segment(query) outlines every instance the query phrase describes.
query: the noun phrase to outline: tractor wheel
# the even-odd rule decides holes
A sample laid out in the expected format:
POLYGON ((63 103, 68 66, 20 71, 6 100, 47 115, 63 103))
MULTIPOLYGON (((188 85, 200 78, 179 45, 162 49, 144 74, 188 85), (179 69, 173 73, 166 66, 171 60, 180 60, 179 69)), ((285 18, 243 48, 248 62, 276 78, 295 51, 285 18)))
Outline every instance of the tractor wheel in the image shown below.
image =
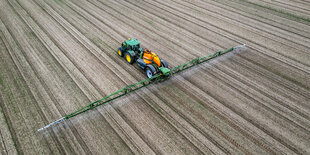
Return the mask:
POLYGON ((120 47, 117 52, 117 54, 121 57, 125 56, 124 55, 124 53, 122 47, 120 47))
POLYGON ((155 67, 151 65, 147 65, 146 70, 145 68, 146 75, 148 78, 152 78, 156 73, 156 71, 155 67))
POLYGON ((125 57, 126 61, 130 64, 133 64, 135 60, 135 57, 130 54, 131 53, 126 52, 125 57))
POLYGON ((160 61, 162 65, 162 67, 168 68, 168 65, 166 61, 164 60, 160 60, 160 61))

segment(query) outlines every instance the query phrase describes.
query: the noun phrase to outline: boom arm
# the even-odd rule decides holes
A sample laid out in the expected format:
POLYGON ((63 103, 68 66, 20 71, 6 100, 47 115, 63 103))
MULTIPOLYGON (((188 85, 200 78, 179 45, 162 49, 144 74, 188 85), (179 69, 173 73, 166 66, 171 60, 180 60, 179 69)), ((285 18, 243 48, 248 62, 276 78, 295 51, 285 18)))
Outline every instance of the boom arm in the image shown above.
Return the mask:
MULTIPOLYGON (((73 117, 80 114, 97 107, 104 104, 112 101, 127 94, 142 88, 151 84, 157 82, 165 80, 165 76, 158 74, 151 78, 143 80, 137 83, 126 87, 103 98, 92 103, 72 113, 65 116, 60 119, 55 121, 44 127, 37 130, 37 131, 41 131, 73 117)), ((192 67, 204 62, 208 61, 216 57, 223 55, 232 51, 237 51, 242 48, 245 48, 245 45, 240 45, 242 46, 238 46, 222 51, 216 52, 212 54, 194 59, 171 69, 170 75, 177 73, 178 73, 192 67)))

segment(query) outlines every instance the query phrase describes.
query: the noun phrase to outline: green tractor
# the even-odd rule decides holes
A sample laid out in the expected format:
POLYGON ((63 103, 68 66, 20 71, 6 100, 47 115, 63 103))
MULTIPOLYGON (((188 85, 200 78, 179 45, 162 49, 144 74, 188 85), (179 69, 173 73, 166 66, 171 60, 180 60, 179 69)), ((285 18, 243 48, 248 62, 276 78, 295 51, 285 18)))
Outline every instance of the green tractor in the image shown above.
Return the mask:
POLYGON ((154 53, 147 49, 144 49, 140 47, 140 42, 136 39, 130 39, 129 37, 129 39, 123 42, 121 47, 118 49, 117 53, 120 57, 124 57, 126 61, 130 64, 132 64, 137 61, 138 66, 143 70, 145 71, 148 78, 152 78, 154 75, 159 74, 166 76, 170 76, 170 68, 165 60, 159 59, 159 57, 154 53))

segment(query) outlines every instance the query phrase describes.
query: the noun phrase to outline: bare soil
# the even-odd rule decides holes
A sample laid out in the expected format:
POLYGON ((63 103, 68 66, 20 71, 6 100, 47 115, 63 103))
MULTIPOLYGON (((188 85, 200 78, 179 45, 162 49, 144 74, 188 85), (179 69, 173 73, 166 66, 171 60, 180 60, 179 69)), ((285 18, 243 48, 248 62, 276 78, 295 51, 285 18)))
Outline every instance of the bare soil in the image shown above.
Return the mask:
POLYGON ((176 1, 148 0, 144 1, 66 0, 0 0, 0 154, 190 154, 310 154, 310 56, 310 35, 309 4, 305 1, 273 0, 254 1, 238 0, 176 1), (114 52, 126 38, 137 38, 143 46, 149 48, 168 62, 170 66, 176 66, 197 57, 242 44, 247 44, 248 50, 229 54, 183 72, 164 82, 152 85, 71 119, 43 132, 35 132, 41 127, 117 90, 146 78, 143 71, 135 64, 131 66, 114 52))

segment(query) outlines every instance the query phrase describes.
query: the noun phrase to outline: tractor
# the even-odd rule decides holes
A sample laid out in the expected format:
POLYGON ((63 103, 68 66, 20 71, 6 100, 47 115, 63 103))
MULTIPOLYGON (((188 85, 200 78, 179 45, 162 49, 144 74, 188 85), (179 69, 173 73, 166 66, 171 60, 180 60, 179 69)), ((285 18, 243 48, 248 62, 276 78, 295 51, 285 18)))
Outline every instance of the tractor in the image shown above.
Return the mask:
POLYGON ((143 71, 144 69, 146 76, 151 79, 154 75, 159 74, 166 76, 170 76, 170 68, 165 60, 160 59, 156 54, 147 49, 141 48, 140 46, 140 42, 136 39, 130 39, 129 37, 129 39, 123 42, 120 48, 119 47, 117 53, 120 57, 124 57, 126 61, 130 64, 132 64, 136 61, 138 65, 143 71))

